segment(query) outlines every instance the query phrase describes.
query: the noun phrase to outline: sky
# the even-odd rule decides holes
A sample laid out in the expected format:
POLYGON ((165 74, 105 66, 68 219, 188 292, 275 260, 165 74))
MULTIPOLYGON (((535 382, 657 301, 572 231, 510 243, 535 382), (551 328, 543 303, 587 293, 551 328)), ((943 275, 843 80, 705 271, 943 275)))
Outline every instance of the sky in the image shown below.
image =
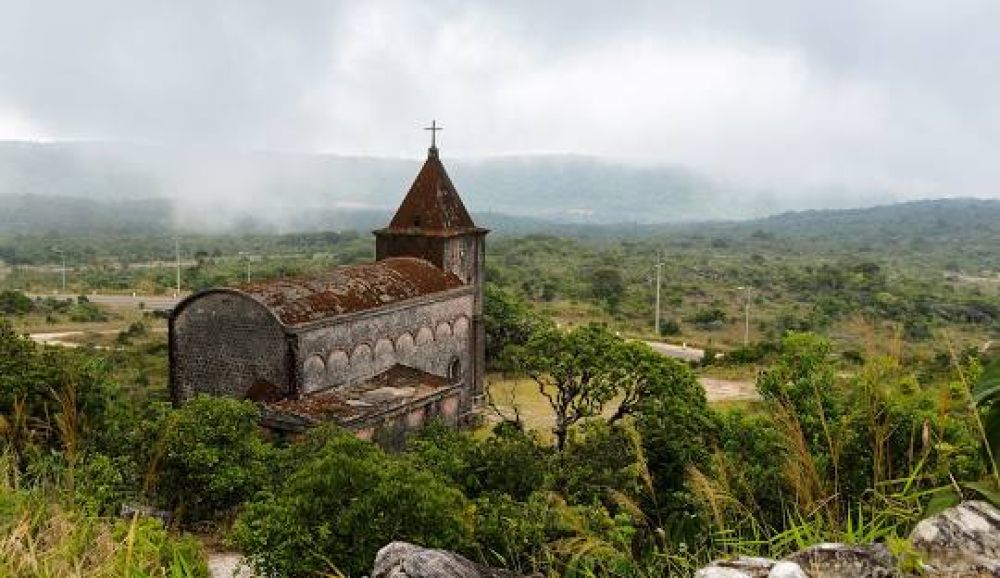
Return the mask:
POLYGON ((439 137, 442 150, 457 157, 546 153, 597 155, 631 163, 683 165, 722 181, 806 191, 826 187, 852 187, 906 197, 953 196, 1000 196, 1000 46, 1000 1, 849 0, 818 2, 798 0, 587 1, 313 0, 179 0, 152 2, 141 0, 0 0, 0 139, 125 141, 182 147, 421 157, 429 139, 421 128, 435 118, 446 128, 439 137))

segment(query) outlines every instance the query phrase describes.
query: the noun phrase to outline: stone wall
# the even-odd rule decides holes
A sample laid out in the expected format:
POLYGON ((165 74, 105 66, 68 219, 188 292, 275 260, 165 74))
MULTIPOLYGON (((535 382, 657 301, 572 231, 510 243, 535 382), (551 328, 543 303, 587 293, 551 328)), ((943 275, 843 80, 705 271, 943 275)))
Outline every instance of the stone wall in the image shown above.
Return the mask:
POLYGON ((194 296, 177 307, 170 320, 171 393, 175 403, 182 403, 198 392, 236 397, 273 398, 286 395, 290 392, 287 368, 288 350, 283 328, 265 307, 247 296, 231 291, 211 291, 194 296))
POLYGON ((304 330, 299 333, 296 356, 299 369, 297 385, 304 394, 328 388, 348 385, 371 377, 398 363, 411 366, 436 375, 449 376, 456 370, 464 383, 472 384, 472 349, 471 344, 474 297, 471 288, 465 288, 416 302, 340 318, 334 323, 304 330))

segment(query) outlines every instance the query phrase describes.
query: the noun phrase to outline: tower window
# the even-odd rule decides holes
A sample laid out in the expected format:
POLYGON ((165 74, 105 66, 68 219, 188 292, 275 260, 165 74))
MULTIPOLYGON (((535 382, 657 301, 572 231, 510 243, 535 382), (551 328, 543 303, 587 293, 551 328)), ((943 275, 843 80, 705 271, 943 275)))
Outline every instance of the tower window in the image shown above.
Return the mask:
POLYGON ((451 361, 449 366, 448 373, 448 377, 452 380, 456 380, 460 379, 461 375, 461 363, 460 359, 456 358, 451 361))
POLYGON ((421 220, 419 216, 415 216, 413 220, 413 226, 416 227, 420 227, 421 225, 421 220))

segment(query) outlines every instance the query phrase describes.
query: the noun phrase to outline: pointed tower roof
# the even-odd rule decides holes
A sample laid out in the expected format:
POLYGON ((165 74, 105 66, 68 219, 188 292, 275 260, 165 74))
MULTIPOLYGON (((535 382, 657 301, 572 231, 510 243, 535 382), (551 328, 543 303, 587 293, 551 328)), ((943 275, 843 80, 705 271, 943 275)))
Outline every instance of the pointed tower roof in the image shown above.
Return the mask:
POLYGON ((477 228, 465 207, 459 195, 440 160, 437 147, 432 145, 428 152, 428 157, 386 230, 393 232, 400 232, 446 234, 473 231, 477 228))

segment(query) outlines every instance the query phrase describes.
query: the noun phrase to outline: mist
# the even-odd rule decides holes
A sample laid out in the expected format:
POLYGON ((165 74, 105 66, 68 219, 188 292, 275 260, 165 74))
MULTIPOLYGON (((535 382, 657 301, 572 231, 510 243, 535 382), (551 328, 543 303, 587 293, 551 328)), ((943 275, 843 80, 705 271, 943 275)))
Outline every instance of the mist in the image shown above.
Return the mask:
POLYGON ((741 2, 636 2, 613 7, 598 2, 364 2, 302 1, 290 6, 261 1, 171 2, 3 0, 0 44, 0 140, 36 142, 29 160, 5 144, 0 160, 0 193, 170 199, 179 226, 231 226, 250 215, 285 229, 324 211, 390 211, 403 195, 428 145, 424 125, 435 118, 446 127, 440 142, 448 167, 471 209, 567 220, 624 221, 747 218, 792 209, 875 205, 909 199, 968 196, 996 198, 1000 166, 992 159, 1000 144, 1000 76, 994 63, 1000 44, 994 29, 1000 5, 985 1, 804 4, 782 0, 749 6, 741 2))

